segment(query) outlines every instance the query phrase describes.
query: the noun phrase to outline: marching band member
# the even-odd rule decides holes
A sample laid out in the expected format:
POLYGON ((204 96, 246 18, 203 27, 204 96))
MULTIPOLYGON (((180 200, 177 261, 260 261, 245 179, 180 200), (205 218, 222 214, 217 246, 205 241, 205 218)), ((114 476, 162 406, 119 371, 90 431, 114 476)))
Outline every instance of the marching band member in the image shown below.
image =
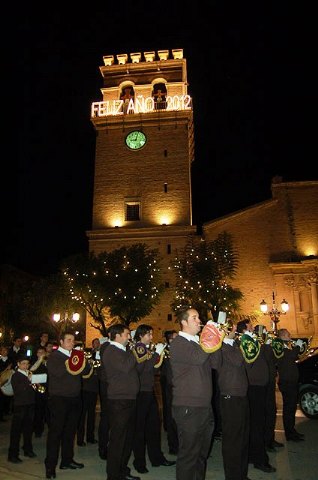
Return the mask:
POLYGON ((161 366, 163 358, 165 345, 159 344, 154 352, 150 351, 149 347, 152 342, 153 336, 153 329, 150 325, 142 324, 137 327, 134 337, 135 344, 132 349, 137 361, 137 370, 140 382, 140 390, 137 396, 136 423, 133 445, 134 460, 133 464, 138 473, 147 473, 146 460, 146 449, 152 466, 170 466, 175 465, 176 461, 170 461, 166 459, 161 449, 161 426, 159 409, 154 389, 156 368, 157 369, 161 366))
MULTIPOLYGON (((44 431, 44 427, 45 423, 48 423, 47 412, 48 393, 47 390, 47 382, 43 383, 35 384, 35 413, 34 417, 33 430, 36 437, 40 438, 44 431)), ((47 374, 46 355, 46 348, 41 346, 37 348, 36 352, 36 356, 37 360, 33 364, 30 369, 34 374, 47 374)))
POLYGON ((288 441, 299 442, 304 440, 304 435, 296 431, 295 426, 295 416, 297 407, 298 389, 299 370, 296 361, 299 356, 301 347, 303 342, 299 339, 293 346, 290 333, 287 329, 283 328, 278 331, 278 337, 282 340, 284 345, 283 354, 278 360, 278 372, 279 376, 278 385, 280 391, 282 395, 283 403, 283 422, 286 440, 288 441))
POLYGON ((212 406, 212 373, 211 368, 216 366, 214 360, 215 355, 207 352, 200 345, 198 334, 201 330, 201 324, 198 311, 190 307, 185 307, 180 309, 177 316, 181 330, 170 346, 170 361, 172 370, 173 392, 172 410, 177 425, 179 444, 176 467, 176 480, 204 480, 206 475, 206 468, 214 426, 214 420, 212 406))
MULTIPOLYGON (((0 387, 4 386, 7 382, 9 378, 11 378, 13 372, 12 365, 8 356, 8 347, 4 346, 0 346, 0 387)), ((5 394, 2 390, 2 388, 0 388, 0 422, 5 422, 4 416, 10 414, 11 401, 11 397, 5 394)))
POLYGON ((83 468, 85 464, 74 461, 74 441, 76 433, 78 420, 81 409, 81 376, 93 374, 93 367, 87 363, 83 351, 74 348, 75 337, 73 333, 69 332, 65 332, 61 335, 59 348, 50 354, 47 361, 49 397, 48 404, 50 417, 47 440, 45 464, 46 468, 46 478, 56 478, 56 472, 55 471, 58 460, 60 447, 61 449, 61 458, 60 469, 72 469, 83 468))
POLYGON ((35 392, 31 384, 31 375, 28 370, 29 366, 29 359, 23 354, 19 354, 16 359, 17 363, 17 369, 13 374, 11 380, 14 395, 13 396, 13 414, 10 433, 10 443, 8 453, 8 461, 17 464, 22 462, 19 456, 19 447, 21 435, 23 435, 23 442, 24 456, 32 458, 37 457, 33 450, 32 439, 32 431, 34 415, 35 397, 35 392))
POLYGON ((258 469, 266 473, 271 473, 277 470, 270 464, 265 444, 265 427, 266 405, 266 393, 269 380, 269 371, 263 347, 253 334, 253 327, 249 319, 238 322, 237 327, 237 333, 242 334, 240 341, 240 347, 245 360, 245 366, 249 382, 248 393, 250 416, 249 456, 249 462, 254 464, 254 468, 258 469))
POLYGON ((178 451, 178 440, 177 427, 174 419, 172 415, 172 372, 170 362, 170 345, 173 340, 179 333, 175 330, 165 330, 164 335, 166 346, 164 352, 164 356, 161 368, 160 369, 160 378, 163 412, 163 424, 164 428, 167 433, 167 438, 169 450, 169 454, 176 455, 178 451))
POLYGON ((245 362, 239 346, 235 339, 235 326, 233 326, 231 331, 224 337, 222 347, 219 351, 221 356, 217 369, 218 375, 218 383, 220 394, 220 406, 222 422, 222 452, 224 472, 226 480, 247 480, 248 466, 249 430, 249 404, 247 395, 248 389, 248 380, 245 367, 245 362))
POLYGON ((100 410, 100 419, 98 427, 98 444, 99 456, 102 460, 106 460, 107 456, 109 437, 109 422, 107 416, 107 384, 106 373, 104 365, 102 361, 101 362, 105 348, 109 346, 109 337, 103 337, 99 339, 100 345, 99 351, 95 353, 95 358, 97 358, 96 355, 99 356, 100 364, 100 368, 98 369, 99 381, 100 410))
POLYGON ((136 399, 139 388, 139 380, 136 368, 136 359, 130 350, 126 348, 131 338, 130 331, 128 327, 122 324, 115 324, 108 328, 109 344, 105 349, 102 356, 102 365, 105 371, 107 386, 107 409, 109 424, 109 436, 106 471, 108 480, 140 480, 140 478, 131 474, 128 465, 132 450, 132 445, 134 432, 136 411, 136 399))
POLYGON ((277 359, 279 355, 277 357, 276 342, 276 338, 271 336, 263 325, 256 325, 254 328, 254 332, 257 338, 263 345, 264 352, 269 370, 269 380, 266 391, 265 410, 265 441, 266 451, 275 452, 277 447, 283 447, 284 443, 278 442, 275 438, 275 431, 277 410, 276 403, 276 393, 277 371, 277 359))
POLYGON ((98 443, 95 437, 96 408, 99 391, 99 380, 100 358, 99 353, 100 343, 98 338, 92 339, 92 346, 91 357, 87 360, 93 365, 93 373, 90 377, 82 379, 82 389, 81 393, 82 397, 82 407, 77 430, 77 446, 86 446, 86 443, 94 444, 98 443), (86 433, 86 441, 85 443, 84 439, 86 433))

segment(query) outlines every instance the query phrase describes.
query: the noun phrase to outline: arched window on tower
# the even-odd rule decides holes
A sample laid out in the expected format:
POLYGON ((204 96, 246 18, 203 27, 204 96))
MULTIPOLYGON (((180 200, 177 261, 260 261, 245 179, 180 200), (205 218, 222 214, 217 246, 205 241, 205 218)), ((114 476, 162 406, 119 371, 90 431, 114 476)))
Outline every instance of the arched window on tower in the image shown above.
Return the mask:
POLYGON ((127 111, 129 104, 130 100, 134 100, 134 90, 132 86, 127 86, 127 85, 122 88, 122 92, 120 98, 122 101, 123 99, 123 104, 122 109, 123 113, 127 113, 127 111))
POLYGON ((152 96, 153 96, 155 109, 156 110, 166 109, 167 104, 166 102, 166 98, 167 94, 166 87, 164 83, 159 83, 154 85, 152 96))

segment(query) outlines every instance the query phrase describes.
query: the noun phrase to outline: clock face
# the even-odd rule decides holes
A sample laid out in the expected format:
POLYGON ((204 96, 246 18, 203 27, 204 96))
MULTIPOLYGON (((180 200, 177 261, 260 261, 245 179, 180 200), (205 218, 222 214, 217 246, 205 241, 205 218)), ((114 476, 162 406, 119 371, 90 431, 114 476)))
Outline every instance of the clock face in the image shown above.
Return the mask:
POLYGON ((146 143, 146 137, 144 133, 140 131, 131 131, 127 136, 125 140, 126 145, 131 149, 133 150, 137 150, 143 147, 146 143))

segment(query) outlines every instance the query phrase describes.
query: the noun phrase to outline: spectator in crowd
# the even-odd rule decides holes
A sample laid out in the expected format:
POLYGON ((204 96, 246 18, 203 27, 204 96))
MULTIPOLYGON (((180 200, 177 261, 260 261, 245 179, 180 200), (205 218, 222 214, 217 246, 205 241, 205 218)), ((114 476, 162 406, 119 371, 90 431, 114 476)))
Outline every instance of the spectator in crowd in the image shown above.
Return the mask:
POLYGON ((20 353, 25 355, 26 353, 24 346, 22 345, 23 341, 21 336, 17 336, 15 337, 14 337, 12 346, 9 348, 8 355, 11 364, 13 369, 17 366, 17 359, 20 353))

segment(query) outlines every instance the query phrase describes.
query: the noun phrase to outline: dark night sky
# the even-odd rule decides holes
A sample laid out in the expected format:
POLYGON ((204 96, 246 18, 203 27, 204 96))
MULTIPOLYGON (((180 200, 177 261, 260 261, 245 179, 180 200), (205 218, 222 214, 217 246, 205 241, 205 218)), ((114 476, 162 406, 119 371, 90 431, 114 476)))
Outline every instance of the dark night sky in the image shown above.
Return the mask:
MULTIPOLYGON (((103 64, 103 55, 152 50, 183 48, 188 68, 188 93, 192 96, 195 122, 195 161, 192 168, 194 224, 200 225, 204 222, 271 198, 270 184, 273 176, 280 175, 284 181, 317 180, 317 112, 313 109, 317 99, 317 82, 314 74, 317 55, 317 39, 314 27, 314 14, 302 6, 292 7, 289 2, 262 2, 244 2, 244 10, 232 10, 236 2, 209 1, 208 8, 197 2, 189 9, 179 10, 181 2, 165 4, 146 15, 144 6, 150 2, 133 2, 133 8, 127 9, 124 2, 113 10, 102 6, 92 13, 77 10, 67 11, 52 7, 46 13, 28 5, 9 15, 4 42, 7 47, 6 73, 9 107, 1 112, 9 131, 6 137, 7 151, 1 160, 8 170, 2 190, 4 211, 2 228, 4 244, 1 261, 33 273, 47 273, 56 271, 59 261, 69 255, 87 250, 88 245, 85 232, 91 228, 92 195, 95 146, 95 133, 90 120, 90 104, 102 100, 100 89, 102 84, 99 66, 103 64)), ((98 5, 110 6, 110 2, 94 2, 98 5)))

